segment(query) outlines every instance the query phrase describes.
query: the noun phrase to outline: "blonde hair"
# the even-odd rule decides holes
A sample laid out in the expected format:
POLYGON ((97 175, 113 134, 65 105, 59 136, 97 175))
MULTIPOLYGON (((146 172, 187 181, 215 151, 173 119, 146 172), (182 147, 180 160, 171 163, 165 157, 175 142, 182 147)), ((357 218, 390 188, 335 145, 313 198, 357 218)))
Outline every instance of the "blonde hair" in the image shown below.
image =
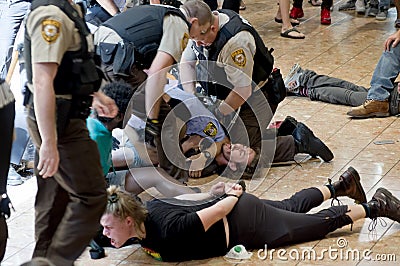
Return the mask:
POLYGON ((118 218, 122 220, 128 217, 132 217, 134 220, 135 228, 141 232, 144 233, 141 227, 141 225, 145 220, 147 216, 147 211, 144 206, 128 193, 119 187, 112 185, 107 190, 107 205, 104 214, 111 214, 118 218))
POLYGON ((208 23, 213 24, 214 20, 214 17, 212 12, 210 8, 204 1, 200 0, 189 0, 184 4, 180 7, 185 10, 189 18, 197 18, 199 23, 199 25, 205 25, 208 23))

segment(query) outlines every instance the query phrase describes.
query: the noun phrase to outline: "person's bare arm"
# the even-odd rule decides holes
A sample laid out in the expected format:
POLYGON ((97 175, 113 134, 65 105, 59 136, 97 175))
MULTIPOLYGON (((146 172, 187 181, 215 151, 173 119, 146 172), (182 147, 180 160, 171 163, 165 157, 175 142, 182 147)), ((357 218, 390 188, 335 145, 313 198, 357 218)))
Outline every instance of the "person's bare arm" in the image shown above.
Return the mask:
POLYGON ((221 200, 215 204, 207 208, 201 210, 197 212, 197 213, 201 220, 205 231, 206 231, 214 224, 218 221, 222 219, 228 214, 229 214, 234 207, 238 201, 243 192, 242 187, 238 184, 233 184, 227 183, 225 189, 227 192, 227 197, 221 200))
POLYGON ((192 193, 180 195, 175 197, 176 199, 185 200, 191 200, 195 201, 204 200, 206 199, 218 197, 224 194, 225 192, 225 183, 223 182, 219 182, 214 185, 211 188, 209 192, 197 193, 192 193))
MULTIPOLYGON (((205 155, 205 151, 206 153, 207 151, 210 156, 210 158, 214 158, 219 155, 222 151, 222 145, 223 143, 227 143, 229 140, 226 136, 222 141, 218 142, 214 142, 207 148, 203 150, 198 154, 192 156, 188 159, 192 161, 191 162, 189 170, 189 176, 193 178, 200 178, 202 175, 202 170, 204 169, 209 158, 208 159, 205 155)), ((205 140, 203 138, 200 142, 200 143, 205 140)))
POLYGON ((193 94, 195 93, 196 77, 196 62, 194 61, 186 61, 183 56, 179 65, 180 80, 183 88, 186 92, 193 94))
POLYGON ((179 64, 180 81, 182 85, 182 86, 186 92, 194 94, 195 93, 196 79, 196 64, 197 60, 196 56, 191 48, 192 42, 190 39, 188 44, 183 52, 180 63, 179 64))
POLYGON ((113 0, 96 0, 101 6, 102 7, 112 16, 114 16, 119 13, 119 9, 118 8, 115 4, 113 0))
POLYGON ((44 178, 51 177, 57 172, 59 164, 59 155, 57 145, 56 118, 55 116, 56 112, 56 106, 55 93, 53 85, 53 82, 58 70, 58 65, 55 63, 35 63, 33 66, 33 82, 35 98, 34 99, 34 106, 36 118, 42 142, 40 147, 39 154, 38 170, 40 175, 44 178))
POLYGON ((251 96, 252 92, 252 89, 250 85, 249 86, 241 87, 236 87, 230 92, 226 98, 221 104, 219 107, 219 111, 224 115, 226 115, 230 113, 234 110, 236 110, 245 103, 247 99, 251 96))
POLYGON ((167 79, 166 75, 170 68, 174 62, 174 58, 169 54, 162 51, 158 51, 147 73, 148 74, 148 78, 146 82, 146 89, 145 87, 146 94, 145 103, 147 116, 152 119, 157 119, 159 113, 160 107, 160 103, 162 98, 164 87, 167 83, 167 79))
POLYGON ((94 108, 97 112, 99 116, 114 118, 118 113, 118 108, 114 100, 103 93, 103 92, 99 91, 93 94, 93 99, 92 108, 94 108))

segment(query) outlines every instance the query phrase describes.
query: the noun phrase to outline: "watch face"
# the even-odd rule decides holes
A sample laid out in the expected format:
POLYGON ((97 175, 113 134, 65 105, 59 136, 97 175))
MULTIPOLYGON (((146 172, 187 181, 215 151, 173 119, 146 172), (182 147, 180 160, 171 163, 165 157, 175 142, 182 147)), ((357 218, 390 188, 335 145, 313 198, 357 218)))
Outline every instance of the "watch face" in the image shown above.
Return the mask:
POLYGON ((207 159, 210 158, 211 158, 211 154, 207 151, 204 151, 203 153, 207 159))

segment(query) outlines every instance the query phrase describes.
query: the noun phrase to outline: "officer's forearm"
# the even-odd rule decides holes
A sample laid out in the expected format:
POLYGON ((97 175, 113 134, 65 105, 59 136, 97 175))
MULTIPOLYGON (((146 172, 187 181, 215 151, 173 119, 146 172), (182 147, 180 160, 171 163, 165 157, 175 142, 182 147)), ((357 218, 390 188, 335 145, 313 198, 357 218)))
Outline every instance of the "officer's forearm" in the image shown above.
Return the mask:
POLYGON ((42 142, 47 142, 52 143, 56 142, 57 138, 56 127, 56 120, 55 116, 56 112, 55 101, 55 94, 53 86, 53 82, 57 68, 57 64, 34 64, 34 78, 33 82, 34 88, 34 102, 35 114, 39 130, 41 136, 42 142))
POLYGON ((159 114, 161 98, 164 92, 164 87, 167 82, 167 73, 174 62, 174 58, 166 52, 158 51, 155 58, 152 63, 147 73, 148 74, 148 78, 146 82, 145 93, 145 105, 147 117, 151 119, 158 119, 158 114, 159 114))
POLYGON ((235 88, 230 92, 222 104, 220 105, 219 110, 222 114, 226 115, 230 113, 234 110, 237 110, 240 106, 244 104, 246 100, 250 97, 251 93, 252 93, 251 86, 245 86, 247 87, 235 88))
POLYGON ((195 93, 196 73, 195 65, 195 61, 185 61, 183 59, 179 65, 180 78, 181 82, 183 88, 186 92, 194 94, 195 93))

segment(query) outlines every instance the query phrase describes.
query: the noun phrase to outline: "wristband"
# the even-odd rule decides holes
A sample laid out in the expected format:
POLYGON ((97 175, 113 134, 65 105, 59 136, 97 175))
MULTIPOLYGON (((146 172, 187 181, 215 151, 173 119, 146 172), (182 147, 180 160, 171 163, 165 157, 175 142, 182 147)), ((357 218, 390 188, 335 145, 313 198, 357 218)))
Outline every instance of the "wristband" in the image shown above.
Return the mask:
POLYGON ((240 196, 233 194, 226 194, 226 197, 232 196, 238 198, 239 200, 240 196))

